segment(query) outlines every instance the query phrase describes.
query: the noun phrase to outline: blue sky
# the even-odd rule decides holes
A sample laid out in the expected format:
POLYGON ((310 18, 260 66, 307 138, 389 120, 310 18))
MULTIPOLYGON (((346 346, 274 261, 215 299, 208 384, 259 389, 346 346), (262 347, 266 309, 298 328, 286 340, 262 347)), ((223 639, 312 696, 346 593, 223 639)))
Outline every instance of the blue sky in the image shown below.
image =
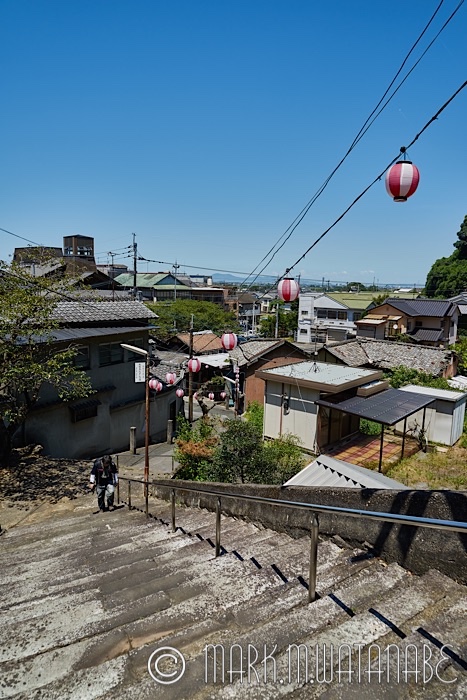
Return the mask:
MULTIPOLYGON (((135 231, 139 253, 149 259, 249 273, 288 227, 342 157, 437 6, 440 0, 394 0, 390 3, 365 0, 322 2, 315 0, 65 0, 3 0, 0 4, 1 116, 0 227, 37 242, 60 246, 64 235, 78 233, 94 237, 99 260, 105 262, 107 253, 130 245, 135 231)), ((406 204, 394 204, 379 182, 293 271, 307 278, 411 283, 423 282, 434 259, 449 254, 467 209, 467 151, 465 144, 467 92, 465 88, 408 153, 422 175, 418 191, 406 204)), ((281 276, 415 135, 466 79, 466 3, 343 165, 326 190, 265 272, 281 276)), ((408 64, 409 68, 459 3, 445 0, 435 21, 408 64)), ((22 241, 0 231, 0 258, 6 259, 22 241)), ((141 263, 141 271, 157 271, 162 265, 141 263)))

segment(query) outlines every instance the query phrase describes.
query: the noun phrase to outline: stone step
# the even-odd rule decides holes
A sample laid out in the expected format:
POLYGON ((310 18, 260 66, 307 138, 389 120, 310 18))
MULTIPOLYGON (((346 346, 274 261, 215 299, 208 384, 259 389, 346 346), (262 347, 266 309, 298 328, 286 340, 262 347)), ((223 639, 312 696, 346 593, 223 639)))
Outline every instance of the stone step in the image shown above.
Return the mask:
MULTIPOLYGON (((298 539, 222 515, 221 540, 226 552, 216 560, 213 547, 215 532, 215 514, 201 509, 177 508, 177 524, 184 528, 174 533, 159 520, 126 508, 93 516, 90 502, 87 510, 36 526, 16 528, 0 539, 3 557, 0 622, 0 697, 55 699, 122 698, 226 698, 341 697, 359 690, 353 683, 306 684, 297 679, 291 683, 240 684, 236 678, 223 684, 204 681, 206 644, 223 644, 226 649, 263 651, 273 652, 279 679, 288 669, 288 645, 302 643, 310 647, 361 643, 363 653, 374 651, 372 644, 408 643, 412 638, 421 650, 425 639, 433 646, 449 638, 458 647, 458 658, 466 657, 465 588, 434 571, 417 578, 396 564, 389 565, 356 549, 342 548, 330 540, 319 540, 317 587, 320 598, 313 604, 306 603, 310 537, 298 539), (168 686, 157 684, 148 673, 148 658, 159 646, 172 646, 186 657, 186 672, 178 683, 168 686)), ((373 688, 374 681, 361 691, 378 697, 397 697, 398 688, 373 688)), ((445 671, 449 680, 458 669, 462 680, 456 682, 455 693, 463 692, 463 667, 454 661, 445 671)), ((170 505, 163 501, 153 505, 163 521, 170 522, 170 505)), ((439 682, 428 687, 429 698, 440 698, 446 687, 439 682)), ((420 689, 407 683, 400 698, 415 697, 420 689)))

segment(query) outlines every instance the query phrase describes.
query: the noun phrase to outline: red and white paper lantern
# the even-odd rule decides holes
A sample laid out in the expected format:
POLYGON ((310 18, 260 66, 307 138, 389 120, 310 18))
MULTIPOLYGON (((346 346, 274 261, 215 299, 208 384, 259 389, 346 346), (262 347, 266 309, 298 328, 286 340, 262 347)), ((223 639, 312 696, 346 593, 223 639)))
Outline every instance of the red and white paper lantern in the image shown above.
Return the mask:
POLYGON ((199 372, 201 368, 201 361, 197 358, 191 358, 188 362, 188 370, 191 372, 199 372))
POLYGON ((236 334, 232 333, 225 333, 224 335, 223 333, 221 340, 223 348, 227 351, 233 350, 237 345, 238 340, 236 334))
POLYGON ((214 399, 214 393, 210 392, 208 395, 208 397, 212 402, 214 399))
POLYGON ((170 385, 174 384, 176 380, 176 374, 172 372, 168 372, 166 375, 166 383, 170 385))
POLYGON ((387 193, 392 197, 395 202, 405 202, 410 196, 414 194, 418 186, 420 177, 418 169, 411 161, 399 161, 387 171, 385 181, 387 193))
POLYGON ((223 401, 226 397, 226 392, 222 391, 220 394, 220 397, 223 401))
POLYGON ((277 291, 279 297, 282 301, 289 302, 295 301, 298 297, 300 292, 300 288, 298 283, 292 278, 285 278, 279 282, 277 291))
POLYGON ((176 395, 178 398, 182 398, 184 395, 184 390, 180 388, 176 390, 176 395))
POLYGON ((193 399, 197 400, 196 399, 198 398, 198 394, 196 391, 193 395, 193 399))
POLYGON ((163 388, 162 383, 155 379, 151 379, 150 381, 149 379, 149 388, 155 391, 160 392, 162 389, 163 388))

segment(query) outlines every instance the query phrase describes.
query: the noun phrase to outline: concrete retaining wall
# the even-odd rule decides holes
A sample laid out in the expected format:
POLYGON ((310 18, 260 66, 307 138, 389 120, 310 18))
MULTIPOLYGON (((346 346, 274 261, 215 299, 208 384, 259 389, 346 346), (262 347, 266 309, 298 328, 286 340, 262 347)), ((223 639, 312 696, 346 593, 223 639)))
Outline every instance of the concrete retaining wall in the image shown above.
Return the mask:
MULTIPOLYGON (((320 534, 329 536, 338 535, 351 545, 361 545, 365 543, 372 553, 390 561, 395 561, 417 574, 421 574, 431 569, 436 569, 463 583, 467 583, 467 535, 439 531, 432 529, 372 521, 365 518, 319 513, 320 534)), ((467 512, 467 492, 441 490, 437 491, 405 491, 363 489, 288 487, 245 484, 202 483, 177 480, 157 480, 157 496, 170 499, 170 487, 188 486, 238 494, 318 504, 447 520, 465 521, 467 512)), ((296 538, 309 533, 310 515, 307 511, 225 497, 222 501, 222 513, 259 523, 274 530, 286 532, 296 538)), ((217 497, 186 491, 176 491, 176 502, 215 511, 217 497)))

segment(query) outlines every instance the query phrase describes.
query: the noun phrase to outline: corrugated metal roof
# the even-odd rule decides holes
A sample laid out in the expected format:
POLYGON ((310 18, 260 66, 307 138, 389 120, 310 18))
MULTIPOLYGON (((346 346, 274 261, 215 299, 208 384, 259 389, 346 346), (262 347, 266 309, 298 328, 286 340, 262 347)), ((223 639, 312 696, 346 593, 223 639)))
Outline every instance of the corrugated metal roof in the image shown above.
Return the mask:
POLYGON ((455 402, 462 399, 467 399, 467 392, 433 388, 416 385, 407 385, 399 389, 402 391, 414 393, 421 395, 430 396, 440 399, 455 402))
POLYGON ((284 484, 284 486, 340 487, 353 488, 394 489, 400 490, 409 488, 403 484, 374 471, 342 461, 326 455, 320 455, 310 464, 284 484))
POLYGON ((366 316, 362 319, 355 321, 355 324, 360 326, 361 325, 374 325, 378 326, 386 323, 386 319, 366 316))
POLYGON ((315 404, 337 410, 390 426, 404 419, 433 402, 435 398, 431 396, 424 396, 391 388, 369 397, 355 396, 351 398, 345 398, 339 395, 325 399, 318 399, 315 404))
POLYGON ((460 314, 463 315, 467 315, 467 304, 459 304, 458 306, 460 314))
POLYGON ((206 355, 201 355, 196 357, 201 361, 202 364, 217 368, 228 367, 230 363, 230 358, 228 353, 225 352, 221 353, 206 355))

